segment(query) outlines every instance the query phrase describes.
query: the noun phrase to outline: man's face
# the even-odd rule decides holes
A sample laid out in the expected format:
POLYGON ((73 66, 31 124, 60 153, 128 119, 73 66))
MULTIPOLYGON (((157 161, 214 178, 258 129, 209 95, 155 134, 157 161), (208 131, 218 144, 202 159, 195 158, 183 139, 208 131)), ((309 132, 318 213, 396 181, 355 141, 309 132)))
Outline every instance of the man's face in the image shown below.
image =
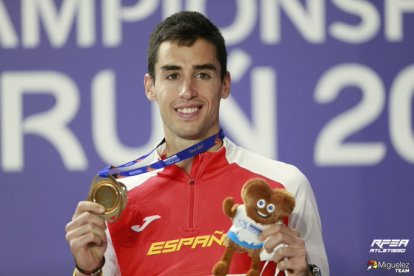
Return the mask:
POLYGON ((216 57, 215 48, 211 43, 199 38, 191 47, 185 46, 180 46, 173 42, 164 42, 160 45, 155 66, 155 81, 147 74, 144 81, 147 96, 149 100, 157 102, 159 106, 161 115, 164 125, 164 130, 166 138, 177 137, 195 140, 206 138, 218 132, 219 128, 219 105, 222 98, 228 97, 230 90, 230 76, 228 73, 222 82, 220 76, 220 64, 216 57))

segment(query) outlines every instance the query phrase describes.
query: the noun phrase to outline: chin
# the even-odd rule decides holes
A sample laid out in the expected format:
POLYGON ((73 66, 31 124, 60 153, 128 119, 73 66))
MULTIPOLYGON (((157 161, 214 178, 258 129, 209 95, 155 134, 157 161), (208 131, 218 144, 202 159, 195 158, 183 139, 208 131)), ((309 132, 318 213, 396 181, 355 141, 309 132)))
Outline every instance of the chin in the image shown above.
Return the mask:
POLYGON ((181 132, 181 134, 179 136, 185 139, 190 140, 198 140, 204 137, 200 134, 201 133, 195 131, 191 132, 189 131, 185 131, 187 132, 181 132))
POLYGON ((196 140, 204 138, 206 132, 202 131, 195 127, 191 127, 193 128, 183 128, 178 131, 178 135, 185 139, 194 140, 196 140))

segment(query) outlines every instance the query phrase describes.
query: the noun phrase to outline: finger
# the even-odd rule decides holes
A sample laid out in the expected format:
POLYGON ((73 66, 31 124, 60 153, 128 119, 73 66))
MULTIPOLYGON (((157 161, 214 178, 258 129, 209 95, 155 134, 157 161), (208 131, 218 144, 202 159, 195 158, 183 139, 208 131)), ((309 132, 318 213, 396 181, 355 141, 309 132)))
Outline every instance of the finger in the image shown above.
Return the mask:
POLYGON ((295 259, 283 259, 285 260, 280 260, 277 264, 277 269, 281 271, 288 271, 289 276, 300 275, 307 275, 306 272, 308 272, 308 267, 306 261, 299 260, 295 259))
POLYGON ((103 214, 105 211, 105 207, 97 203, 89 201, 80 201, 78 204, 78 205, 72 218, 73 219, 74 219, 80 215, 85 212, 89 212, 97 214, 103 214))
POLYGON ((290 268, 291 267, 290 264, 290 260, 286 259, 282 259, 284 260, 279 260, 277 263, 276 261, 277 265, 277 269, 280 271, 284 271, 290 268))
POLYGON ((93 247, 102 249, 106 248, 107 244, 106 238, 104 239, 99 235, 95 234, 97 233, 90 232, 83 235, 77 237, 70 240, 69 244, 72 252, 75 258, 80 252, 85 252, 85 249, 91 250, 93 247))
POLYGON ((276 249, 281 250, 280 248, 282 245, 294 247, 298 247, 302 246, 303 240, 295 236, 280 232, 276 234, 269 237, 264 244, 264 247, 266 251, 270 253, 276 249))
POLYGON ((273 257, 273 261, 277 263, 283 260, 288 259, 294 260, 297 259, 301 260, 306 261, 307 255, 307 251, 305 247, 300 247, 288 246, 286 247, 280 248, 280 249, 276 251, 273 257))
POLYGON ((273 224, 275 225, 272 225, 263 230, 261 234, 259 235, 259 239, 263 241, 267 239, 268 237, 276 234, 280 232, 282 228, 282 225, 278 224, 273 224))
POLYGON ((101 245, 102 243, 106 243, 107 238, 106 235, 105 230, 93 224, 86 224, 79 227, 73 229, 67 232, 66 236, 66 240, 70 243, 71 243, 71 241, 87 235, 91 233, 92 234, 98 236, 95 238, 99 238, 97 245, 101 245))
POLYGON ((105 221, 101 216, 94 213, 86 212, 84 212, 79 215, 73 220, 67 224, 65 229, 66 231, 67 232, 86 224, 90 224, 95 225, 100 228, 104 230, 107 228, 105 221))
POLYGON ((295 230, 290 228, 283 224, 274 224, 264 230, 263 231, 260 236, 261 240, 263 240, 263 241, 270 236, 274 235, 278 233, 282 233, 293 236, 299 237, 300 235, 300 233, 299 232, 295 230))

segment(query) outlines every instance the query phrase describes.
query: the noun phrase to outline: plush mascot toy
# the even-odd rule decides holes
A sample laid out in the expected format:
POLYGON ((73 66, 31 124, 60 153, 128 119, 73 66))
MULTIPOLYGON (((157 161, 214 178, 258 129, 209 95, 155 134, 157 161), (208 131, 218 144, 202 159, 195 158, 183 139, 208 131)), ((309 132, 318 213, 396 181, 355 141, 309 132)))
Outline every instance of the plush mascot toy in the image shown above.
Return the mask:
POLYGON ((227 233, 226 248, 222 258, 217 262, 213 268, 213 274, 217 276, 226 275, 229 269, 233 253, 246 252, 252 259, 251 267, 247 274, 249 276, 260 275, 260 254, 263 246, 263 242, 259 240, 259 236, 262 231, 273 224, 282 222, 283 218, 288 217, 292 212, 295 205, 294 197, 285 190, 276 188, 272 189, 266 181, 258 178, 248 180, 244 185, 241 192, 241 196, 244 204, 235 204, 233 198, 227 197, 223 202, 223 209, 225 214, 232 220, 233 224, 227 233))

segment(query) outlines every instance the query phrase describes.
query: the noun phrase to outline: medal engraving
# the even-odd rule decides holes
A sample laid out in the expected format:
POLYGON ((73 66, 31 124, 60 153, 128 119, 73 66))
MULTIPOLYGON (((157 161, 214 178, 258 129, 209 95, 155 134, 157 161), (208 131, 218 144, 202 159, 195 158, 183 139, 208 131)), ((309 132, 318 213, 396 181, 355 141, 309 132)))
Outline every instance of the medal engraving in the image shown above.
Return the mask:
POLYGON ((88 200, 94 202, 101 204, 105 207, 105 211, 102 216, 107 222, 111 223, 116 221, 119 217, 121 213, 125 208, 127 203, 127 191, 126 186, 122 183, 115 180, 112 176, 106 177, 95 176, 92 182, 88 197, 88 200))

